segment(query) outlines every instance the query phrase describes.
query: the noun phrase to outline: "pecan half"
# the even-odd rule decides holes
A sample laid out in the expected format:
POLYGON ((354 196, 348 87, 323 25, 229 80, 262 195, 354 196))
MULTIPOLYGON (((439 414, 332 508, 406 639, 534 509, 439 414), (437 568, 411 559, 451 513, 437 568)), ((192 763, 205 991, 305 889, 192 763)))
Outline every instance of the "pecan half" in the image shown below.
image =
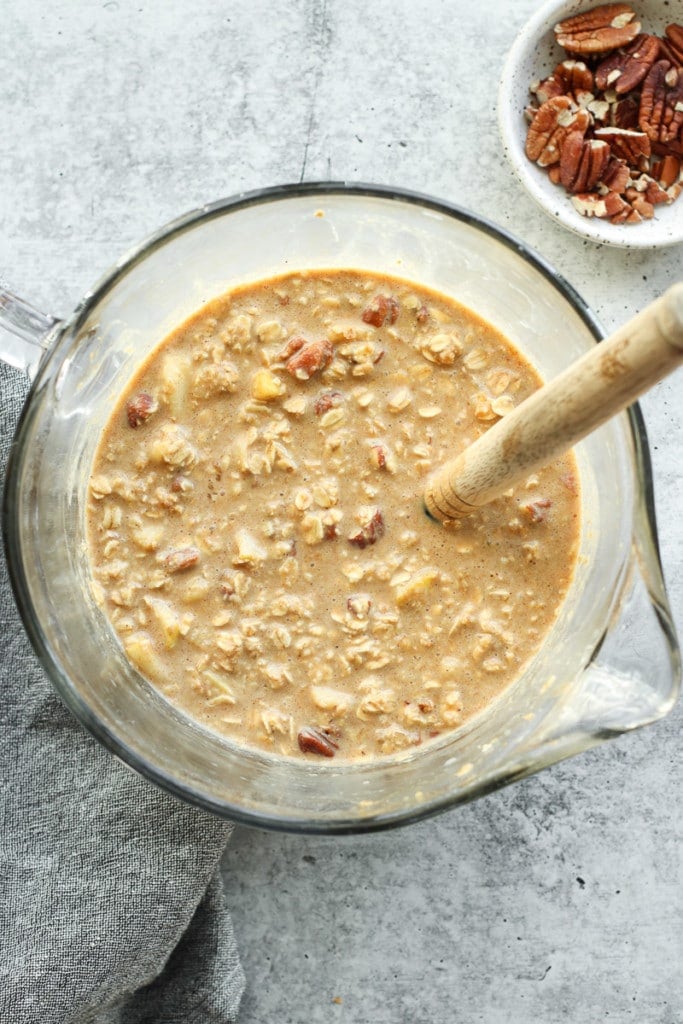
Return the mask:
POLYGON ((590 116, 586 110, 577 110, 570 97, 560 96, 549 100, 540 106, 528 130, 525 149, 527 157, 542 167, 548 167, 560 161, 562 145, 571 130, 580 130, 584 135, 590 124, 590 116))
POLYGON ((679 65, 683 65, 683 25, 676 24, 672 24, 667 26, 665 30, 666 42, 668 49, 673 55, 679 65))
POLYGON ((560 182, 569 193, 591 192, 601 179, 610 159, 610 147, 606 142, 598 140, 584 140, 584 132, 574 131, 568 135, 562 147, 560 170, 560 182))
POLYGON ((564 20, 555 26, 555 32, 558 44, 573 53, 590 54, 602 53, 629 44, 639 34, 641 26, 633 10, 628 4, 616 3, 601 6, 564 20))
POLYGON ((339 746, 332 737, 323 730, 316 727, 304 727, 299 731, 297 739, 300 750, 305 753, 313 753, 330 758, 335 756, 335 752, 339 749, 339 746))
POLYGON ((595 130, 595 137, 608 143, 614 156, 622 159, 633 165, 638 165, 641 157, 649 158, 651 151, 651 145, 650 140, 646 133, 642 132, 611 127, 602 127, 595 130))
POLYGON ((660 60, 653 65, 643 84, 639 112, 639 126, 652 140, 666 144, 677 140, 683 124, 683 75, 668 60, 660 60))
POLYGON ((655 36, 647 34, 639 34, 629 46, 606 57, 598 66, 595 73, 595 85, 602 91, 612 87, 619 96, 633 90, 641 83, 660 54, 660 40, 655 36))
POLYGON ((393 325, 397 320, 400 310, 400 306, 398 300, 394 297, 381 294, 374 297, 371 302, 362 313, 362 321, 378 328, 382 327, 386 323, 393 325))
POLYGON ((334 353, 334 345, 327 339, 306 343, 301 347, 287 360, 285 368, 292 376, 299 380, 307 381, 316 373, 325 368, 332 360, 334 353))
POLYGON ((145 392, 141 392, 128 402, 126 406, 127 419, 130 427, 134 429, 144 422, 158 409, 158 405, 151 395, 145 392))

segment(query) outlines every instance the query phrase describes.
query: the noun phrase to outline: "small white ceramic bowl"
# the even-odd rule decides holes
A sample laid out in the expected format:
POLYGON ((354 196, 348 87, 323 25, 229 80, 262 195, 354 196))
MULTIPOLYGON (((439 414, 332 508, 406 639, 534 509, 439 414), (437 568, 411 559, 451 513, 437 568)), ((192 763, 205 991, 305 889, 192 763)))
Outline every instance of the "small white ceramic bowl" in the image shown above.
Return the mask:
MULTIPOLYGON (((556 43, 553 28, 559 21, 600 5, 600 0, 561 0, 551 0, 541 7, 524 26, 510 49, 501 77, 498 99, 498 119, 505 152, 520 182, 548 215, 568 229, 595 242, 631 248, 654 248, 683 242, 683 194, 671 205, 657 205, 654 219, 637 224, 613 225, 607 220, 586 217, 578 213, 562 187, 551 182, 546 171, 530 161, 525 154, 525 141, 528 127, 523 111, 530 101, 529 85, 535 80, 547 77, 558 63, 568 56, 556 43)), ((683 0, 631 0, 631 5, 642 24, 642 31, 663 36, 666 24, 683 23, 683 0)))

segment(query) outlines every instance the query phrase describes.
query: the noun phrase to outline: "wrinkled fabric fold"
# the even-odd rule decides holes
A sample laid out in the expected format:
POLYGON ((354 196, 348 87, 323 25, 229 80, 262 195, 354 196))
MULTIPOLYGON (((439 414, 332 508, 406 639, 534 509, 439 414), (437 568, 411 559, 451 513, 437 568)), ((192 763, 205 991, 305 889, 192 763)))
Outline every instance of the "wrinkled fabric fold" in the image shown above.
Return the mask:
MULTIPOLYGON (((3 550, 0 563, 0 1020, 20 1024, 189 1024, 195 1021, 222 1024, 236 1020, 244 980, 217 867, 233 826, 176 800, 129 770, 88 735, 55 696, 23 632, 8 581, 3 550)), ((29 385, 24 375, 0 364, 0 477, 2 484, 13 431, 29 385)))

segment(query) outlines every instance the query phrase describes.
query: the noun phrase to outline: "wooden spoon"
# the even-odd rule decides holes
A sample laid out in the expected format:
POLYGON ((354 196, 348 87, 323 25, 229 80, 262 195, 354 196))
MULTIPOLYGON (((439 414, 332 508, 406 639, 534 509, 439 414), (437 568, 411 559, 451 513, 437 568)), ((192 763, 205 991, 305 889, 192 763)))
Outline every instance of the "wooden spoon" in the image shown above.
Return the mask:
POLYGON ((535 470, 553 460, 589 433, 630 404, 640 395, 683 363, 683 285, 681 281, 630 321, 529 397, 512 412, 499 421, 454 459, 448 461, 429 478, 425 493, 425 505, 430 515, 443 522, 464 516, 501 495, 506 490, 535 470))

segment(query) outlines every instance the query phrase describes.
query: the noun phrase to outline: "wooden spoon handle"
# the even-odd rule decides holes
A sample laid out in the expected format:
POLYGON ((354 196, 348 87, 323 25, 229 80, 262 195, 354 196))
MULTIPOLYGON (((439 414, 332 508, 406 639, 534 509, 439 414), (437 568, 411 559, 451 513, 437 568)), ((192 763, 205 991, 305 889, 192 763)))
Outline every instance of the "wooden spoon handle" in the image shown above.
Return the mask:
POLYGON ((587 434, 624 408, 683 362, 683 285, 681 281, 606 340, 598 345, 529 397, 512 412, 499 421, 459 455, 445 464, 430 477, 425 491, 425 504, 430 514, 441 521, 461 517, 494 499, 525 476, 556 458, 587 434))

